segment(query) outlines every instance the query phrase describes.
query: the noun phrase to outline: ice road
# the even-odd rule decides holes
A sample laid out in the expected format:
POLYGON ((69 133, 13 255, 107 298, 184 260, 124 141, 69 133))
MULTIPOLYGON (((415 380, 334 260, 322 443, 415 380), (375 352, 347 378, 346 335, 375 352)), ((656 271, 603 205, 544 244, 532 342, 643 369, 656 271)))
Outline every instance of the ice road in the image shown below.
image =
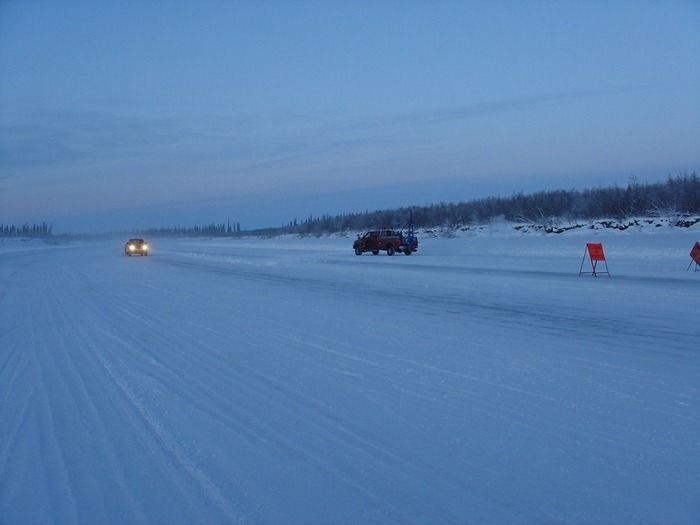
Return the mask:
POLYGON ((642 232, 598 237, 490 235, 422 240, 420 252, 412 256, 354 256, 350 239, 152 240, 152 256, 128 259, 121 251, 123 240, 55 245, 9 242, 0 245, 0 524, 42 523, 473 524, 497 523, 518 524, 698 524, 700 518, 700 274, 684 271, 697 232, 646 234, 642 232), (612 278, 577 277, 587 240, 604 242, 612 278))

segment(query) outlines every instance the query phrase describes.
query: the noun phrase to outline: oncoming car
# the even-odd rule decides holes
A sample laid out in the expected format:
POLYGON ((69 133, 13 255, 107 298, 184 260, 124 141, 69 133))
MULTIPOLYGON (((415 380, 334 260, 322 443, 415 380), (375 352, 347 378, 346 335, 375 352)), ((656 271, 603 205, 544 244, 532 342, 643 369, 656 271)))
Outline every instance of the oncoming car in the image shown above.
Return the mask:
POLYGON ((139 255, 148 256, 148 252, 149 248, 147 242, 143 239, 138 238, 128 239, 124 247, 125 254, 129 256, 139 254, 139 255))

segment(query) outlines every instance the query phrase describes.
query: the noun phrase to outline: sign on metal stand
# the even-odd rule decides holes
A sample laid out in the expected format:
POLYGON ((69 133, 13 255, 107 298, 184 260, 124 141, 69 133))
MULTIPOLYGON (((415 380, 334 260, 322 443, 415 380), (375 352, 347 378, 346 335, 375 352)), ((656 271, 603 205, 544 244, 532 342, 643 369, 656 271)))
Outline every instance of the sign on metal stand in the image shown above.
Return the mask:
POLYGON ((600 243, 587 243, 583 257, 579 273, 579 277, 583 274, 589 274, 596 277, 600 274, 607 274, 609 278, 610 276, 602 244, 600 243), (583 271, 584 264, 587 254, 591 265, 591 271, 583 271), (605 269, 604 271, 598 268, 598 263, 604 263, 605 269))
POLYGON ((695 272, 700 271, 700 242, 696 242, 690 253, 691 261, 687 269, 688 271, 695 263, 695 272))

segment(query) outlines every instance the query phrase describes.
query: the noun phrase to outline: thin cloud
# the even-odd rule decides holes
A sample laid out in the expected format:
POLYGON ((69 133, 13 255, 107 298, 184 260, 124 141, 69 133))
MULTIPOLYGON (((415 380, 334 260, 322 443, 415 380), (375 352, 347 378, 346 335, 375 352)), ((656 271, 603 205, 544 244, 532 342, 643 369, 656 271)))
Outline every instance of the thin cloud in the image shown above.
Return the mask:
POLYGON ((100 160, 142 155, 155 148, 174 143, 178 134, 173 131, 176 126, 174 119, 152 118, 136 118, 112 113, 49 111, 36 112, 0 125, 0 157, 2 161, 1 174, 27 168, 38 168, 46 166, 58 166, 90 160, 100 160))
POLYGON ((405 113, 398 115, 360 119, 339 129, 347 131, 368 130, 376 130, 407 127, 416 128, 476 118, 481 118, 498 115, 515 111, 537 109, 552 104, 569 101, 581 100, 611 95, 616 95, 647 90, 650 86, 639 86, 626 88, 603 90, 586 90, 541 94, 479 102, 471 104, 405 113))

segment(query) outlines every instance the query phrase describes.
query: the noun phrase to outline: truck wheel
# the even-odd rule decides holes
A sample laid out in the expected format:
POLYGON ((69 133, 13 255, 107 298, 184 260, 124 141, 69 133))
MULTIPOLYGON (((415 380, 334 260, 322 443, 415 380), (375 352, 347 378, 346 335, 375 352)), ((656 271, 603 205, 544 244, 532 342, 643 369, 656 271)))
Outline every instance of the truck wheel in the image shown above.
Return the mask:
POLYGON ((405 249, 404 252, 404 254, 408 256, 412 254, 412 250, 410 249, 405 249))
POLYGON ((388 245, 386 248, 387 254, 389 256, 393 256, 395 252, 395 250, 393 246, 392 245, 388 245))
POLYGON ((356 250, 355 248, 355 254, 359 256, 363 253, 361 249, 357 248, 356 250))
POLYGON ((373 250, 372 253, 373 255, 377 255, 379 254, 379 250, 373 250))

